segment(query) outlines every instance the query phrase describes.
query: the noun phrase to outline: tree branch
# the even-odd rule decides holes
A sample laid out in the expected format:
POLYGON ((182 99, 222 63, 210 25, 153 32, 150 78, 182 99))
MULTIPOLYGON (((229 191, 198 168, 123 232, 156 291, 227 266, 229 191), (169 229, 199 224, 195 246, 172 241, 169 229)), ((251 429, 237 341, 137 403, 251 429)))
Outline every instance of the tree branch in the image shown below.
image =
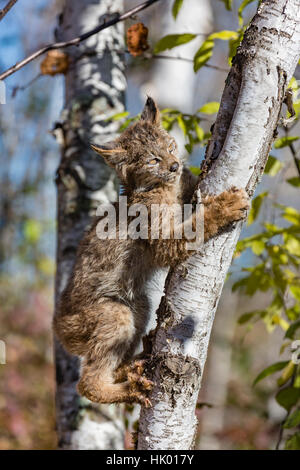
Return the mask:
MULTIPOLYGON (((180 60, 186 62, 192 63, 195 61, 192 59, 186 58, 173 56, 169 56, 163 55, 154 54, 144 58, 147 59, 159 59, 176 60, 180 60)), ((229 71, 229 69, 228 68, 224 68, 216 65, 210 64, 204 64, 204 67, 213 69, 224 72, 228 73, 229 71)))
MULTIPOLYGON (((298 63, 300 38, 300 0, 263 0, 244 37, 242 44, 239 48, 225 86, 218 115, 202 169, 200 187, 204 194, 217 194, 233 186, 246 188, 251 196, 262 175, 272 143, 287 85, 298 63)), ((155 385, 150 397, 153 406, 149 409, 142 408, 139 426, 138 449, 153 450, 188 449, 192 447, 197 426, 195 410, 208 349, 210 335, 216 310, 226 276, 241 229, 240 223, 206 243, 199 252, 169 274, 165 288, 165 295, 158 310, 158 324, 153 344, 153 377, 155 385)))
POLYGON ((1 10, 0 11, 0 22, 10 10, 15 4, 18 0, 9 0, 5 7, 1 10))
POLYGON ((294 143, 290 143, 290 145, 289 145, 292 155, 294 161, 298 174, 299 178, 300 176, 300 161, 298 157, 297 158, 297 153, 293 144, 294 143))
POLYGON ((14 73, 22 68, 26 65, 39 57, 47 52, 51 50, 57 49, 61 49, 67 47, 76 45, 101 31, 129 18, 139 12, 145 9, 160 0, 148 0, 140 4, 121 15, 117 12, 107 16, 109 18, 104 19, 103 23, 92 30, 81 35, 71 40, 64 42, 58 42, 47 45, 27 57, 5 71, 0 75, 0 80, 3 80, 14 73))
POLYGON ((289 146, 292 156, 296 169, 298 173, 299 179, 300 177, 300 161, 297 155, 297 152, 293 143, 289 143, 289 146))

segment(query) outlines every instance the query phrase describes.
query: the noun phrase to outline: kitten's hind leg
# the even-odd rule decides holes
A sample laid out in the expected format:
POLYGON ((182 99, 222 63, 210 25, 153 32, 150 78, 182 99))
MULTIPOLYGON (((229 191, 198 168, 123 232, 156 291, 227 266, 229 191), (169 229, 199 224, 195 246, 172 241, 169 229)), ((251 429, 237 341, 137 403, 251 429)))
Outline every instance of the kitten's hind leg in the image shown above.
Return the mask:
POLYGON ((129 350, 131 350, 136 337, 136 330, 134 324, 134 316, 131 310, 125 305, 121 303, 112 301, 107 301, 97 307, 98 321, 88 342, 88 352, 85 354, 82 365, 81 377, 78 386, 79 393, 94 402, 107 403, 130 402, 145 402, 145 398, 142 392, 133 388, 128 380, 121 383, 115 383, 115 372, 118 367, 124 360, 129 350))
MULTIPOLYGON (((131 403, 135 402, 143 404, 147 407, 151 406, 149 399, 143 391, 144 387, 137 387, 135 377, 132 377, 131 380, 115 383, 110 370, 101 369, 101 376, 99 376, 99 371, 93 362, 92 364, 85 363, 83 367, 83 373, 78 385, 78 389, 79 393, 95 403, 123 403, 121 402, 131 403)), ((147 384, 147 390, 151 389, 152 385, 147 384)))
POLYGON ((72 354, 83 356, 87 351, 87 342, 90 335, 90 325, 86 323, 83 319, 81 315, 77 314, 72 315, 56 316, 53 321, 53 325, 54 331, 60 341, 67 351, 68 351, 72 354))

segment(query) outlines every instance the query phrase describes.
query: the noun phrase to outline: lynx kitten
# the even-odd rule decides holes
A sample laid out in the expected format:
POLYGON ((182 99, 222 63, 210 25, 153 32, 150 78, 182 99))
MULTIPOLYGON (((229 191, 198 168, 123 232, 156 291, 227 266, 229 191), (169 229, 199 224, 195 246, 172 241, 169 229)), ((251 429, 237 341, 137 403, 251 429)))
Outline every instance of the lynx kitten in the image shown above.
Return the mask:
MULTIPOLYGON (((96 234, 96 227, 100 217, 96 217, 92 226, 81 242, 72 275, 61 297, 58 314, 54 320, 54 329, 59 339, 69 352, 82 357, 81 377, 78 386, 79 393, 92 401, 105 403, 124 402, 139 402, 149 406, 147 391, 152 389, 152 382, 143 375, 144 361, 135 359, 134 354, 144 332, 148 320, 149 302, 144 285, 156 268, 174 265, 185 260, 193 253, 187 250, 186 238, 175 239, 173 225, 170 239, 151 239, 150 222, 148 239, 99 239, 96 234)), ((138 203, 150 208, 152 204, 164 204, 168 207, 178 204, 190 203, 198 180, 182 164, 177 155, 176 143, 161 126, 158 108, 152 99, 148 98, 140 119, 130 127, 115 141, 102 146, 92 146, 116 172, 124 188, 124 193, 127 197, 128 206, 138 203)), ((233 188, 217 196, 203 197, 204 211, 204 241, 208 240, 229 224, 245 217, 249 205, 246 191, 233 188)), ((192 227, 196 224, 196 216, 193 212, 189 222, 192 227)), ((158 225, 162 224, 163 217, 159 216, 158 225)), ((118 203, 114 205, 118 212, 118 203)))

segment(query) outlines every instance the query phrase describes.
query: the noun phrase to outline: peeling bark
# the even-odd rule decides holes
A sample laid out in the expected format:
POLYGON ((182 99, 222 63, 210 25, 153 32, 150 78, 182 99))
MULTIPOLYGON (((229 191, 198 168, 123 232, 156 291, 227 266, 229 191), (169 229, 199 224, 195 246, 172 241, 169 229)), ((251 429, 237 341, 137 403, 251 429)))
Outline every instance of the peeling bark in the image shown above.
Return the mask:
MULTIPOLYGON (((204 193, 217 194, 232 186, 245 187, 251 196, 261 177, 271 147, 287 85, 296 67, 300 52, 300 2, 296 0, 263 0, 246 33, 226 82, 219 112, 210 143, 207 149, 200 186, 204 193)), ((155 386, 151 396, 153 408, 141 410, 138 444, 138 449, 188 449, 192 447, 197 424, 195 410, 214 317, 228 268, 243 224, 238 222, 234 227, 208 242, 200 252, 169 274, 166 282, 165 291, 158 313, 158 324, 153 346, 155 386)))
MULTIPOLYGON (((61 162, 57 172, 58 206, 58 234, 56 290, 56 303, 65 286, 73 265, 78 244, 84 232, 88 227, 99 203, 115 200, 117 196, 115 175, 89 147, 90 142, 102 144, 114 138, 119 126, 117 122, 107 123, 106 118, 124 110, 124 95, 126 84, 124 72, 124 23, 118 24, 91 37, 77 47, 71 47, 66 50, 71 62, 65 81, 65 107, 62 113, 62 122, 57 125, 62 134, 62 151, 61 162)), ((123 447, 123 425, 120 414, 122 410, 112 407, 97 407, 79 397, 76 391, 79 363, 77 358, 68 354, 55 339, 57 428, 60 448, 85 449, 119 449, 123 447)), ((59 23, 56 35, 58 40, 66 41, 95 27, 106 15, 123 10, 123 0, 66 0, 63 13, 59 18, 59 23)))

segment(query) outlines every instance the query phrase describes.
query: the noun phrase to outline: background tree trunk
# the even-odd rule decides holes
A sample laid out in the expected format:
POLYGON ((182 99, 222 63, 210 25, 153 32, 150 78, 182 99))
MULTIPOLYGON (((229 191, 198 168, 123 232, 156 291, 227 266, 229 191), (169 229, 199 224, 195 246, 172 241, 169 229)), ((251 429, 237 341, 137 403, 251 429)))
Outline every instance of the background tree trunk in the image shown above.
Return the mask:
MULTIPOLYGON (((70 274, 75 258, 77 246, 99 203, 115 200, 117 194, 114 174, 89 147, 90 142, 103 143, 114 138, 119 125, 117 121, 108 124, 105 120, 109 117, 124 110, 124 93, 126 86, 124 71, 124 23, 119 23, 91 37, 77 47, 71 47, 66 50, 71 62, 65 81, 65 108, 62 113, 62 123, 58 126, 62 131, 62 155, 57 174, 58 202, 58 234, 56 290, 56 304, 70 274)), ((76 384, 78 380, 78 358, 69 355, 56 340, 55 343, 56 377, 57 383, 56 399, 57 413, 57 428, 59 440, 59 447, 77 449, 119 449, 123 447, 123 423, 121 419, 122 408, 110 407, 98 407, 79 397, 76 391, 76 384)), ((63 12, 59 19, 57 34, 57 40, 69 40, 97 26, 106 14, 123 11, 123 0, 66 0, 63 12)))
MULTIPOLYGON (((263 0, 246 33, 227 80, 211 141, 207 149, 200 188, 205 193, 217 194, 232 186, 245 187, 252 196, 257 183, 261 177, 272 143, 287 85, 296 67, 300 52, 300 2, 296 0, 263 0)), ((192 447, 197 423, 195 415, 195 408, 206 358, 210 334, 215 313, 225 279, 243 223, 238 223, 234 227, 207 243, 199 253, 188 260, 184 268, 180 266, 168 276, 165 291, 158 313, 158 322, 153 351, 155 368, 154 375, 155 386, 151 398, 153 408, 142 410, 140 419, 138 449, 188 449, 192 447)))

